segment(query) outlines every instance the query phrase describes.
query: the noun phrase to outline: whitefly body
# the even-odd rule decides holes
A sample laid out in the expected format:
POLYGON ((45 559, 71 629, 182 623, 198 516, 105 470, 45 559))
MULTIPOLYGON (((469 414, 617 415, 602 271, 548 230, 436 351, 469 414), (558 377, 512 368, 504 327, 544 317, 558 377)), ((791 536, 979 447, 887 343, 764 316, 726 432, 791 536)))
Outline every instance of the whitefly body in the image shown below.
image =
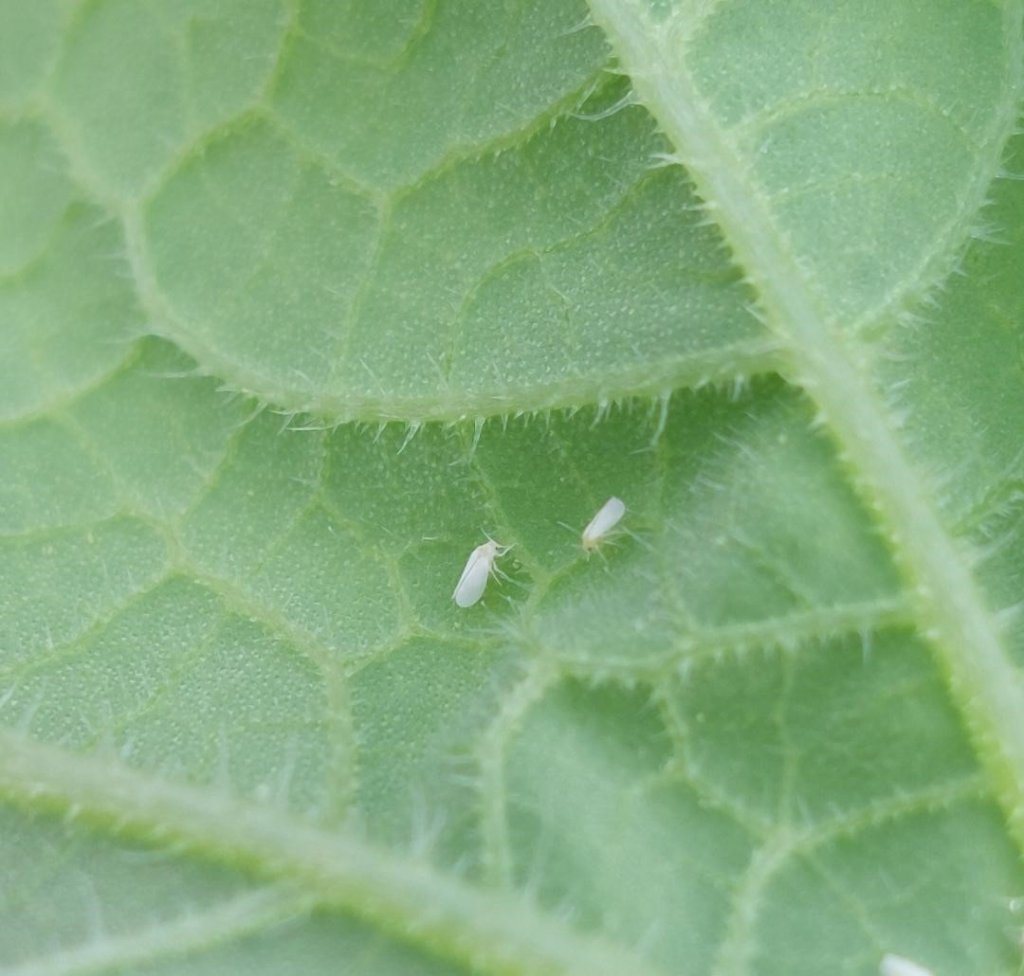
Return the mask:
POLYGON ((933 972, 925 967, 904 957, 893 954, 887 954, 882 958, 879 969, 880 976, 933 976, 933 972))
POLYGON ((453 593, 453 599, 457 606, 465 608, 472 606, 480 600, 484 593, 489 578, 495 571, 495 561, 510 549, 489 539, 486 543, 481 544, 473 550, 468 559, 453 593))
POLYGON ((598 547, 619 522, 625 513, 626 507, 622 500, 614 496, 608 499, 584 529, 582 535, 582 547, 589 552, 598 547))

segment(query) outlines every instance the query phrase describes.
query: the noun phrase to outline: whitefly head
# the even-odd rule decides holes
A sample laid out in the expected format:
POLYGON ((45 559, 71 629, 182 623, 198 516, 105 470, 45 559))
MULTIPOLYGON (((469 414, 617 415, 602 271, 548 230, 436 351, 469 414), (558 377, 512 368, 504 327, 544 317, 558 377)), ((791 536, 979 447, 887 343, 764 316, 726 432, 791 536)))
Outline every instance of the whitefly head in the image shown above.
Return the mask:
POLYGON ((597 548, 621 520, 627 508, 620 498, 612 496, 603 505, 583 530, 582 535, 582 547, 588 552, 592 551, 597 548))

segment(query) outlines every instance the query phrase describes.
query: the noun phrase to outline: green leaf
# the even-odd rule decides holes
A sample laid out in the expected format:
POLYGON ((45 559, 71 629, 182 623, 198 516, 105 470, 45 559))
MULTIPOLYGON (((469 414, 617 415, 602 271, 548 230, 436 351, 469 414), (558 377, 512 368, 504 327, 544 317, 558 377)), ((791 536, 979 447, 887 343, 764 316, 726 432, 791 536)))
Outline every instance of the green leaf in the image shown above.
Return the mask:
POLYGON ((1024 626, 1018 613, 1024 576, 1024 180, 1024 138, 1013 137, 1022 87, 1022 8, 1019 0, 868 0, 847 4, 605 0, 543 2, 2 1, 0 5, 0 823, 0 970, 2 974, 556 973, 868 976, 893 952, 945 976, 1017 974, 1024 879, 1024 626), (478 605, 460 610, 450 596, 468 555, 487 535, 510 548, 478 605), (583 552, 579 531, 612 494, 628 505, 623 523, 594 555, 583 552))

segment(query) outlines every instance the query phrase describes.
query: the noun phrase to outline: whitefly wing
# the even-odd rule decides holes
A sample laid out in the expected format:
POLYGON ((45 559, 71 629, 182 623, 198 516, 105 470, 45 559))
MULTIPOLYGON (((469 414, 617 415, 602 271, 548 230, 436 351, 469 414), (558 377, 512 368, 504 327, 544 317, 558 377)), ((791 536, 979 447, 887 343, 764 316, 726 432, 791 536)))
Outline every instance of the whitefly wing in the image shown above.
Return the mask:
POLYGON ((881 961, 879 971, 881 976, 934 976, 930 970, 918 963, 904 957, 894 954, 886 954, 881 961))
POLYGON ((477 547, 471 553, 453 593, 453 599, 458 607, 471 607, 482 598, 499 547, 491 540, 477 547))
POLYGON ((588 550, 595 548, 602 540, 618 523, 625 513, 626 507, 622 500, 614 496, 607 500, 584 529, 582 535, 582 543, 584 548, 588 550))

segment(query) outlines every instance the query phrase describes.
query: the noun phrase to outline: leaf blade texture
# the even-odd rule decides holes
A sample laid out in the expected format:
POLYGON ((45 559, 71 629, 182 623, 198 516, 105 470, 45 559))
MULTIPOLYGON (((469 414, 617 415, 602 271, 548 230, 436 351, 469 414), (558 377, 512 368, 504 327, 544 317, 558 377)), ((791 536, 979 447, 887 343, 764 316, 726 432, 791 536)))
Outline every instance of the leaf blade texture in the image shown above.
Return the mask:
POLYGON ((886 953, 914 960, 940 976, 1018 972, 1024 792, 1021 589, 1024 368, 1024 144, 1016 133, 1022 84, 1021 4, 898 0, 839 5, 661 0, 486 4, 458 2, 9 2, 0 5, 0 876, 0 973, 10 974, 397 973, 874 974, 886 953), (512 547, 478 605, 457 609, 450 598, 467 554, 489 536, 512 547), (621 531, 587 554, 579 532, 609 496, 625 501, 621 531))

